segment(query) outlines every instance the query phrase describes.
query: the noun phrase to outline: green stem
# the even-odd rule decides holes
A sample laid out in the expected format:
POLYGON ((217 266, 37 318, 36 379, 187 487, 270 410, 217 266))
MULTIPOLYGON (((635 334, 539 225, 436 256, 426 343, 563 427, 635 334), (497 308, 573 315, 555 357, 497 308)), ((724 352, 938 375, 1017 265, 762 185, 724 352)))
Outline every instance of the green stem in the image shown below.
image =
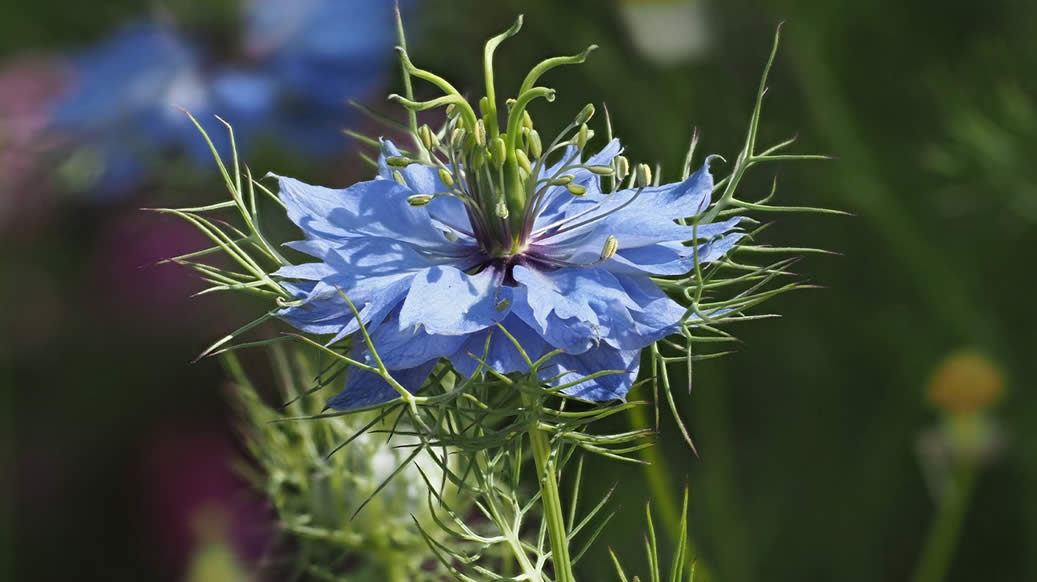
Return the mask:
POLYGON ((382 561, 386 576, 387 582, 406 582, 411 579, 408 573, 403 556, 395 554, 391 552, 385 552, 382 557, 382 561))
MULTIPOLYGON (((546 433, 539 428, 538 421, 533 420, 528 431, 537 472, 542 504, 552 550, 552 562, 554 566, 556 582, 575 582, 568 544, 568 534, 566 530, 564 513, 562 508, 554 459, 552 459, 550 446, 546 433)), ((527 404, 539 406, 533 399, 527 399, 527 404)))
MULTIPOLYGON (((508 546, 526 578, 532 582, 542 579, 539 572, 530 560, 519 538, 519 533, 512 528, 509 521, 501 512, 494 497, 494 491, 492 487, 483 497, 492 519, 505 537, 508 546)), ((481 451, 477 456, 481 471, 486 471, 487 462, 485 451, 481 451)))
MULTIPOLYGON (((413 109, 407 108, 408 120, 408 124, 416 149, 423 161, 428 161, 428 153, 425 149, 418 135, 417 114, 413 109)), ((407 47, 406 41, 399 4, 397 2, 394 8, 397 38, 399 45, 405 52, 407 47)), ((409 100, 414 100, 411 76, 403 57, 401 57, 402 81, 403 79, 405 97, 409 100)))
POLYGON ((938 582, 944 579, 953 557, 954 551, 957 545, 962 525, 978 473, 975 462, 968 462, 960 468, 955 479, 941 503, 928 535, 923 552, 912 580, 916 582, 938 582))

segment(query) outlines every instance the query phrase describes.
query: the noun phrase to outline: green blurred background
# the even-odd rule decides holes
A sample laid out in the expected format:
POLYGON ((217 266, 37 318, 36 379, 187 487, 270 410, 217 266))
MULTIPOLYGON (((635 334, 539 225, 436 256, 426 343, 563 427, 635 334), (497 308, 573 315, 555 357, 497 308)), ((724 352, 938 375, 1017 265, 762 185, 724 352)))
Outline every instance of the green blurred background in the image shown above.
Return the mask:
MULTIPOLYGON (((696 366, 694 390, 678 401, 702 456, 691 455, 672 423, 663 423, 661 441, 671 490, 690 484, 692 536, 715 580, 906 580, 913 573, 937 507, 926 468, 942 465, 947 413, 926 401, 925 390, 942 360, 961 349, 984 355, 1005 384, 1004 397, 983 416, 995 443, 982 451, 979 473, 947 580, 1037 580, 1037 400, 1031 392, 1035 372, 1035 249, 1037 245, 1037 130, 1037 4, 1025 2, 786 0, 772 2, 628 0, 530 1, 422 0, 409 6, 407 21, 414 60, 475 93, 479 90, 481 44, 523 12, 527 27, 498 51, 497 87, 516 87, 532 63, 600 44, 586 65, 550 74, 559 100, 533 110, 543 135, 563 126, 585 102, 607 103, 616 133, 636 160, 659 160, 670 179, 680 166, 693 127, 702 133, 701 149, 734 159, 776 25, 785 20, 783 44, 772 75, 760 135, 765 144, 798 134, 797 151, 830 153, 835 161, 762 169, 744 188, 765 195, 775 170, 779 177, 778 203, 834 207, 854 213, 853 217, 786 216, 766 233, 766 242, 831 249, 841 256, 810 256, 796 270, 825 288, 786 295, 765 306, 783 317, 740 327, 738 353, 696 366)), ((217 201, 222 195, 219 176, 172 153, 119 197, 98 195, 67 181, 68 159, 39 144, 50 138, 14 139, 21 105, 0 111, 0 152, 7 156, 0 181, 0 382, 3 398, 4 567, 12 580, 184 580, 205 538, 198 523, 207 508, 224 507, 232 522, 229 546, 243 563, 262 555, 271 518, 227 468, 239 453, 227 420, 223 373, 216 361, 189 362, 205 345, 258 313, 259 305, 233 297, 186 298, 200 286, 185 269, 141 266, 205 243, 187 227, 136 208, 217 201)), ((64 59, 102 41, 130 19, 165 18, 203 46, 219 48, 234 39, 235 1, 176 0, 150 4, 116 0, 102 3, 20 5, 0 19, 0 97, 42 103, 8 72, 48 77, 65 69, 64 59)), ((584 580, 611 579, 606 543, 636 566, 641 559, 642 505, 653 495, 641 468, 594 460, 596 488, 619 484, 620 514, 579 570, 584 580)), ((331 128, 329 153, 309 157, 269 139, 249 154, 252 168, 293 174, 313 183, 343 185, 367 172, 349 139, 331 128)), ((390 52, 370 64, 385 76, 353 98, 390 112, 380 96, 400 89, 390 52)), ((391 10, 388 2, 356 2, 356 10, 391 10)), ((351 126, 371 130, 371 122, 353 116, 351 126)))

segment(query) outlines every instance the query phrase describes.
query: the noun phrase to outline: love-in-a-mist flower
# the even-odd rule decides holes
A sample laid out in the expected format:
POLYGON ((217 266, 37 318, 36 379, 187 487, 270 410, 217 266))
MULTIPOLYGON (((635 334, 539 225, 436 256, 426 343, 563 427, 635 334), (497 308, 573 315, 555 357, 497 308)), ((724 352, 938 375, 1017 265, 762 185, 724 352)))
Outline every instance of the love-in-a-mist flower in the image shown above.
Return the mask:
MULTIPOLYGON (((587 54, 546 61, 531 72, 499 125, 490 78, 479 116, 449 83, 404 61, 413 76, 433 81, 448 96, 424 104, 393 97, 412 110, 450 103, 447 124, 437 133, 424 126, 415 131, 416 153, 404 154, 393 143, 383 140, 376 178, 341 189, 312 186, 288 177, 279 178, 280 198, 306 238, 289 245, 320 260, 286 267, 275 273, 298 300, 278 312, 281 319, 306 332, 331 335, 331 344, 366 327, 380 360, 400 385, 414 392, 442 357, 464 376, 476 373, 480 360, 500 374, 528 373, 530 361, 555 352, 537 371, 540 380, 578 398, 597 402, 624 398, 637 376, 641 348, 680 330, 690 313, 652 282, 651 276, 682 275, 725 254, 739 239, 736 218, 711 224, 701 221, 714 185, 707 163, 683 181, 654 186, 648 165, 631 168, 615 138, 593 155, 583 153, 593 134, 586 124, 595 110, 589 104, 557 139, 545 146, 525 108, 539 96, 553 101, 553 90, 534 86, 539 76, 554 65, 583 61, 587 54), (349 302, 359 308, 360 322, 354 318, 349 302)), ((343 391, 327 403, 332 408, 347 409, 378 404, 395 398, 398 392, 373 372, 350 370, 343 391)), ((353 359, 373 363, 364 341, 353 342, 353 359)))

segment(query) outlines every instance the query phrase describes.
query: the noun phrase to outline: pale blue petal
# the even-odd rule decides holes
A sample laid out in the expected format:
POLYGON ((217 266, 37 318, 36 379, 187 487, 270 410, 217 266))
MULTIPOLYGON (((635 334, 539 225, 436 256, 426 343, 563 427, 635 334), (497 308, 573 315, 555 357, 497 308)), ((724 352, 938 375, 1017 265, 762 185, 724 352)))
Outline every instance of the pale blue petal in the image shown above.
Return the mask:
MULTIPOLYGON (((503 374, 516 372, 528 374, 529 368, 514 342, 495 326, 481 332, 469 335, 463 345, 450 356, 450 360, 455 369, 466 377, 470 377, 480 363, 476 358, 481 359, 491 368, 503 374), (490 338, 489 350, 485 349, 488 334, 490 338)), ((539 334, 526 324, 516 314, 511 314, 501 324, 516 340, 531 361, 535 361, 553 349, 539 334)))
POLYGON ((561 354, 552 358, 541 372, 542 379, 559 378, 551 383, 556 386, 576 382, 595 373, 605 371, 615 371, 619 373, 606 373, 562 390, 566 394, 580 399, 597 402, 616 400, 624 400, 637 377, 639 368, 640 350, 618 350, 609 346, 603 345, 577 355, 561 354))
MULTIPOLYGON (((400 150, 390 141, 382 139, 382 151, 378 159, 378 179, 395 180, 394 172, 398 171, 409 189, 415 193, 432 194, 450 191, 440 179, 437 167, 420 164, 411 164, 402 169, 390 168, 384 159, 388 156, 401 156, 400 150)), ((434 199, 425 207, 435 225, 442 229, 449 230, 456 236, 471 238, 473 231, 464 203, 456 198, 443 196, 434 199)))
POLYGON ((457 351, 466 340, 465 335, 435 335, 428 333, 425 329, 412 326, 404 326, 400 324, 400 310, 396 309, 371 336, 372 342, 384 365, 390 369, 409 368, 450 355, 457 351))
POLYGON ((523 286, 515 289, 513 296, 512 312, 531 328, 536 330, 539 335, 551 346, 562 349, 569 353, 579 353, 589 349, 600 341, 600 332, 588 323, 574 318, 567 320, 563 320, 553 313, 549 313, 544 317, 538 318, 528 299, 527 291, 523 286))
POLYGON ((443 265, 433 267, 418 274, 415 278, 401 311, 400 318, 401 327, 424 326, 429 333, 447 335, 467 334, 487 328, 504 319, 509 312, 511 299, 511 288, 502 286, 498 275, 493 269, 487 269, 476 275, 470 275, 452 266, 443 265))
POLYGON ((434 226, 426 208, 411 206, 406 199, 415 192, 391 180, 375 180, 360 182, 339 190, 310 185, 291 178, 279 177, 280 188, 279 197, 285 204, 289 218, 309 236, 319 238, 342 239, 368 236, 390 238, 426 247, 453 247, 440 229, 434 226))
POLYGON ((627 310, 640 308, 613 275, 601 269, 591 268, 565 268, 552 271, 537 271, 520 265, 514 268, 514 277, 525 290, 525 294, 516 294, 515 308, 517 314, 538 331, 547 341, 572 353, 588 349, 591 344, 607 339, 620 328, 631 325, 631 317, 627 310))
MULTIPOLYGON (((348 373, 344 388, 342 392, 328 400, 326 407, 342 411, 375 406, 389 402, 398 398, 399 393, 383 379, 376 374, 366 371, 352 368, 348 373)), ((390 371, 392 378, 411 393, 416 393, 430 373, 435 365, 434 361, 408 369, 390 371)))

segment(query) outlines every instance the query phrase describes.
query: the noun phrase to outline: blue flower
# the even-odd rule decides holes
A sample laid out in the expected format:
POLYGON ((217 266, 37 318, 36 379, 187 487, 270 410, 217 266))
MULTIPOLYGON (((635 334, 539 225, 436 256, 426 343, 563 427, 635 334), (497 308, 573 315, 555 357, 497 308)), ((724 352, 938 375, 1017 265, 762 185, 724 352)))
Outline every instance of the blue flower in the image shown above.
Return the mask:
POLYGON ((212 159, 207 143, 197 138, 196 128, 178 108, 189 110, 213 138, 222 156, 229 154, 229 144, 214 114, 234 125, 237 141, 247 147, 260 136, 275 138, 280 146, 302 155, 327 155, 339 151, 347 144, 341 130, 351 118, 348 99, 367 97, 382 79, 394 38, 391 12, 376 0, 348 3, 332 0, 254 0, 243 7, 242 59, 203 51, 168 27, 155 23, 132 23, 73 61, 71 86, 55 103, 53 129, 68 136, 93 164, 79 188, 110 194, 124 194, 156 167, 164 152, 183 152, 200 166, 212 159))
MULTIPOLYGON (((168 29, 152 24, 134 24, 124 29, 102 44, 84 53, 75 62, 71 87, 55 105, 53 125, 57 131, 75 134, 92 153, 97 166, 94 186, 104 192, 119 192, 131 186, 165 148, 183 150, 199 162, 212 158, 207 145, 197 138, 197 130, 176 106, 191 110, 212 129, 216 128, 215 121, 209 121, 214 113, 228 114, 212 89, 212 79, 203 72, 198 54, 168 29)), ((249 120, 232 113, 228 119, 243 131, 247 129, 249 120)), ((225 94, 242 95, 240 84, 232 84, 225 94)), ((253 115, 259 119, 266 111, 258 111, 253 115)))
MULTIPOLYGON (((511 212, 493 213, 493 201, 485 203, 488 180, 469 175, 464 167, 408 163, 392 143, 384 142, 376 178, 340 190, 308 185, 288 177, 279 178, 280 196, 292 221, 305 233, 305 239, 288 245, 320 260, 286 267, 275 273, 300 301, 279 311, 280 318, 304 332, 330 335, 329 345, 360 330, 343 295, 355 304, 383 363, 401 385, 414 393, 443 357, 465 377, 475 373, 479 358, 501 374, 530 372, 516 345, 497 328, 506 328, 532 360, 559 349, 537 373, 549 385, 573 384, 562 391, 589 402, 623 399, 637 377, 641 349, 679 330, 689 311, 662 291, 650 277, 687 274, 696 265, 721 258, 743 235, 735 231, 739 218, 713 223, 681 223, 677 220, 699 216, 708 205, 714 184, 707 163, 681 183, 603 191, 600 175, 622 151, 616 139, 585 161, 576 145, 566 147, 559 160, 548 166, 545 157, 525 179, 532 197, 511 212), (610 373, 579 381, 602 370, 610 373)), ((398 396, 379 376, 356 369, 349 371, 343 391, 328 402, 329 407, 343 410, 380 404, 398 396)), ((353 359, 372 362, 362 341, 353 340, 353 359)))
POLYGON ((307 153, 322 155, 341 150, 343 145, 341 130, 350 120, 349 98, 365 98, 381 83, 388 64, 387 58, 395 41, 392 13, 381 0, 253 0, 246 4, 243 46, 245 52, 255 64, 255 69, 272 80, 279 90, 277 116, 270 120, 269 127, 281 146, 286 143, 307 153))

